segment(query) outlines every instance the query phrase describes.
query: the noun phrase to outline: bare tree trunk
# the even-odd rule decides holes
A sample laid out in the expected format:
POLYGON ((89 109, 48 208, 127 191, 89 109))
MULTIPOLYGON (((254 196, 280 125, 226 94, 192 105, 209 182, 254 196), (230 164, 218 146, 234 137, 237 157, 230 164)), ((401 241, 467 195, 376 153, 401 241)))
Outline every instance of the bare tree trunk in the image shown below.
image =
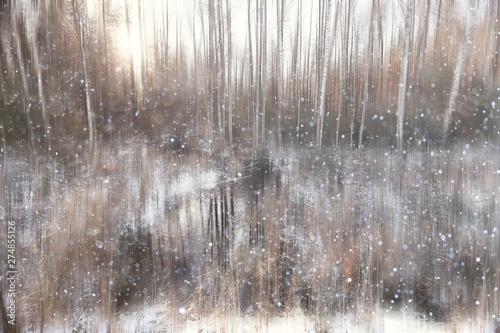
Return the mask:
POLYGON ((426 59, 428 51, 428 44, 429 26, 430 16, 431 0, 428 0, 426 6, 425 28, 424 35, 424 43, 423 50, 421 67, 419 70, 421 74, 419 77, 420 78, 419 82, 421 86, 423 83, 423 77, 425 77, 426 63, 426 59))
POLYGON ((403 42, 403 47, 402 62, 400 72, 398 92, 397 122, 397 148, 400 153, 404 152, 403 151, 403 133, 405 113, 405 104, 407 84, 407 77, 409 62, 409 52, 410 34, 412 14, 413 0, 407 6, 403 1, 401 5, 406 6, 404 16, 405 14, 405 23, 403 42))
MULTIPOLYGON (((156 15, 153 15, 153 41, 155 45, 153 52, 153 62, 155 66, 160 63, 160 57, 159 46, 161 45, 159 36, 158 31, 158 25, 156 15)), ((155 77, 154 75, 151 79, 153 86, 156 82, 155 77)), ((155 3, 154 1, 152 5, 153 7, 153 12, 157 11, 156 10, 155 3)), ((193 6, 194 9, 197 6, 193 6)), ((194 52, 194 53, 196 57, 196 53, 194 52)))
POLYGON ((247 19, 248 29, 247 27, 248 33, 249 53, 249 93, 250 91, 249 100, 249 104, 248 108, 252 118, 252 132, 253 136, 252 141, 252 157, 256 150, 258 138, 258 132, 256 128, 258 124, 257 119, 257 110, 255 107, 255 91, 254 72, 256 72, 253 57, 252 43, 251 28, 251 0, 248 0, 248 6, 247 11, 248 15, 247 19))
POLYGON ((206 138, 210 141, 208 142, 213 142, 213 134, 214 130, 213 117, 213 78, 212 74, 213 58, 213 46, 212 42, 213 40, 211 26, 211 19, 209 13, 208 32, 208 40, 206 37, 205 30, 205 24, 203 12, 203 6, 200 6, 201 29, 205 62, 204 67, 206 75, 205 76, 205 88, 203 92, 205 96, 206 100, 205 102, 206 106, 206 116, 203 120, 203 127, 205 132, 206 138))
MULTIPOLYGON (((168 1, 164 1, 165 5, 164 7, 162 3, 162 15, 163 19, 162 26, 163 44, 162 61, 163 59, 162 65, 164 68, 168 68, 169 64, 168 60, 169 46, 169 20, 168 1)), ((166 74, 165 78, 165 82, 168 83, 168 77, 166 74)))
POLYGON ((363 134, 364 127, 367 108, 369 97, 369 83, 371 77, 370 72, 373 67, 373 35, 374 9, 375 5, 373 1, 371 11, 369 27, 369 37, 367 46, 366 51, 366 61, 367 65, 365 69, 364 87, 361 119, 360 122, 359 136, 358 151, 358 156, 360 155, 362 146, 363 134))
POLYGON ((500 49, 500 39, 498 36, 500 36, 500 3, 496 3, 497 9, 496 13, 495 36, 497 36, 496 40, 496 51, 494 60, 494 64, 492 72, 493 72, 493 84, 498 85, 497 80, 497 76, 499 71, 500 49))
POLYGON ((197 2, 193 5, 192 20, 192 37, 194 58, 193 59, 193 90, 194 102, 193 100, 194 105, 195 115, 195 130, 200 133, 199 125, 200 109, 200 94, 198 86, 199 82, 198 81, 199 62, 198 61, 198 50, 196 32, 196 20, 197 2))
POLYGON ((304 59, 303 70, 303 74, 301 76, 305 78, 305 84, 303 83, 301 84, 300 91, 299 95, 306 96, 300 98, 299 106, 297 109, 297 146, 300 141, 300 131, 301 111, 304 106, 309 105, 310 98, 311 94, 310 81, 310 62, 311 52, 312 32, 312 28, 313 6, 311 6, 310 16, 309 35, 308 40, 307 53, 304 59), (304 102, 301 100, 304 99, 304 102))
POLYGON ((72 2, 74 14, 75 24, 79 37, 79 44, 82 58, 82 62, 84 74, 85 86, 85 90, 87 113, 87 121, 89 133, 89 142, 93 143, 94 139, 94 112, 91 94, 91 81, 88 67, 87 62, 87 51, 85 43, 85 38, 84 29, 86 28, 86 24, 84 21, 87 17, 87 10, 86 3, 78 0, 73 0, 72 2))
POLYGON ((339 9, 339 2, 337 2, 335 12, 336 12, 333 29, 330 22, 331 10, 331 0, 327 0, 326 16, 325 21, 326 28, 325 33, 324 53, 323 57, 322 66, 321 84, 319 94, 318 116, 317 123, 317 145, 320 150, 322 146, 323 130, 324 117, 325 111, 326 89, 328 81, 328 72, 333 49, 333 45, 332 40, 334 38, 336 31, 336 27, 339 9))
POLYGON ((231 5, 229 1, 230 0, 226 0, 227 39, 228 56, 227 75, 227 91, 228 101, 226 106, 228 114, 228 126, 229 144, 231 148, 233 144, 233 98, 232 75, 232 60, 233 56, 232 45, 232 38, 231 19, 232 21, 231 12, 231 5))
POLYGON ((137 3, 138 7, 139 41, 140 53, 141 57, 140 64, 140 81, 138 87, 138 94, 140 98, 138 98, 139 105, 137 109, 142 110, 144 106, 144 94, 146 82, 146 57, 147 59, 146 52, 146 35, 144 32, 143 15, 142 4, 142 0, 138 0, 137 3))
POLYGON ((442 4, 442 0, 437 0, 439 1, 438 8, 436 24, 435 33, 434 31, 435 36, 434 49, 433 62, 435 65, 437 60, 438 46, 438 40, 440 28, 441 14, 442 4))
POLYGON ((216 43, 218 51, 217 72, 217 105, 219 121, 219 128, 220 144, 224 146, 225 138, 226 118, 225 120, 226 114, 225 106, 226 104, 226 93, 225 60, 225 55, 224 46, 225 42, 223 24, 224 20, 223 19, 222 11, 220 1, 216 1, 216 13, 218 24, 218 38, 216 39, 216 43))
POLYGON ((208 29, 209 33, 208 40, 208 63, 207 67, 209 72, 208 75, 209 82, 208 83, 208 108, 209 116, 207 119, 209 123, 210 132, 209 135, 209 139, 212 140, 214 139, 213 132, 213 119, 215 111, 215 86, 216 82, 215 78, 216 74, 216 67, 215 32, 215 14, 214 5, 211 1, 208 4, 208 13, 209 25, 208 29))
MULTIPOLYGON (((384 106, 383 104, 384 110, 387 110, 390 100, 392 101, 392 97, 390 88, 391 84, 391 80, 392 72, 393 68, 392 67, 388 69, 388 71, 385 86, 385 93, 384 106)), ((393 56, 394 50, 393 52, 394 44, 394 25, 395 25, 394 21, 392 21, 391 30, 391 34, 390 43, 388 49, 389 49, 389 53, 388 64, 392 64, 393 56)))
MULTIPOLYGON (((350 142, 349 140, 351 150, 355 146, 354 139, 355 124, 357 105, 357 94, 358 74, 357 76, 358 67, 357 62, 354 62, 354 65, 350 63, 349 68, 350 71, 349 76, 349 83, 353 85, 349 89, 351 95, 349 99, 351 111, 350 136, 350 142), (352 81, 350 76, 352 75, 352 81)), ((351 59, 358 59, 359 42, 358 44, 359 36, 359 32, 356 24, 352 24, 353 28, 351 43, 351 56, 348 58, 352 61, 351 59), (356 42, 354 45, 354 40, 356 42)))
MULTIPOLYGON (((110 100, 105 100, 103 104, 107 102, 110 104, 114 102, 115 90, 114 85, 116 80, 114 80, 114 73, 112 79, 110 76, 110 67, 111 59, 109 56, 108 41, 108 37, 106 21, 107 13, 107 7, 108 3, 105 1, 103 1, 102 6, 102 32, 104 48, 104 64, 105 68, 104 73, 105 77, 111 80, 110 85, 104 85, 104 93, 102 93, 104 97, 110 100)), ((110 120, 112 118, 112 114, 113 110, 109 107, 105 107, 105 116, 106 120, 110 120)))
MULTIPOLYGON (((131 102, 130 119, 130 123, 135 125, 135 119, 137 110, 138 112, 137 92, 136 81, 136 77, 133 56, 132 51, 129 54, 129 63, 130 75, 131 89, 130 93, 131 97, 131 102)), ((130 44, 131 42, 130 19, 129 15, 128 0, 125 5, 126 22, 127 28, 128 40, 130 44)), ((135 130, 134 128, 131 130, 135 130)))
POLYGON ((345 12, 344 32, 342 35, 342 57, 340 65, 342 67, 340 72, 339 99, 337 123, 335 145, 338 146, 342 119, 342 109, 347 118, 348 116, 348 104, 350 99, 348 97, 350 93, 350 80, 352 73, 352 64, 351 66, 354 39, 351 35, 351 29, 354 29, 354 24, 350 23, 355 19, 352 18, 353 4, 351 0, 345 2, 346 7, 345 12), (349 52, 351 52, 351 56, 349 56, 349 52))
POLYGON ((385 72, 384 57, 384 44, 383 23, 382 12, 380 4, 380 0, 377 0, 377 15, 378 31, 380 55, 379 59, 380 59, 379 69, 380 71, 380 81, 378 101, 380 106, 384 109, 385 101, 386 97, 384 94, 384 82, 385 78, 384 74, 385 72))
POLYGON ((87 112, 87 117, 89 133, 89 141, 92 142, 94 141, 94 113, 92 100, 91 93, 91 83, 87 61, 87 55, 84 38, 83 29, 86 27, 80 22, 80 40, 82 52, 82 62, 84 70, 85 84, 85 89, 87 112))
POLYGON ((256 0, 256 5, 255 14, 256 18, 255 31, 255 57, 256 55, 255 63, 254 86, 256 89, 254 92, 254 100, 253 104, 254 110, 253 114, 254 120, 253 119, 254 125, 253 129, 254 141, 253 150, 257 152, 260 143, 259 136, 260 109, 261 78, 261 45, 260 32, 259 28, 261 24, 260 17, 260 0, 256 0))
MULTIPOLYGON (((12 4, 11 13, 12 30, 13 34, 15 51, 14 52, 16 60, 12 65, 18 68, 22 86, 21 92, 24 112, 26 117, 28 132, 28 136, 31 146, 31 151, 34 155, 33 160, 36 169, 38 166, 38 160, 36 156, 39 146, 36 140, 34 130, 35 125, 31 115, 30 90, 28 80, 30 74, 24 63, 28 62, 24 57, 25 52, 23 52, 22 35, 21 27, 23 26, 21 7, 18 2, 16 5, 12 4)), ((10 52, 12 48, 8 47, 5 51, 10 52)), ((11 71, 15 72, 16 68, 11 71)), ((1 18, 5 20, 5 17, 1 18)))
POLYGON ((261 67, 260 72, 261 70, 260 90, 259 88, 260 94, 262 99, 260 103, 262 109, 261 116, 261 133, 262 147, 266 147, 266 126, 267 86, 267 0, 260 0, 263 1, 260 7, 261 12, 260 13, 261 19, 260 40, 261 54, 260 59, 261 67))
POLYGON ((277 145, 278 151, 281 147, 281 129, 282 107, 282 91, 283 89, 282 84, 283 80, 282 73, 282 65, 283 39, 284 2, 284 0, 276 0, 277 27, 277 42, 276 73, 276 85, 275 100, 277 115, 277 145))
POLYGON ((44 91, 44 85, 42 73, 42 68, 43 64, 41 63, 40 54, 40 47, 41 43, 38 39, 38 33, 39 21, 38 14, 35 14, 35 19, 33 23, 32 32, 32 43, 34 64, 37 80, 38 95, 40 103, 42 114, 43 129, 49 143, 51 135, 50 132, 50 127, 47 112, 46 101, 44 91))
POLYGON ((472 23, 474 19, 474 15, 476 8, 476 4, 474 1, 474 6, 470 15, 466 20, 466 24, 465 35, 464 35, 459 53, 457 63, 455 68, 453 80, 448 102, 445 111, 443 123, 443 137, 444 139, 448 138, 450 130, 451 116, 455 109, 456 103, 456 99, 459 92, 460 78, 462 74, 464 63, 468 55, 469 48, 468 44, 471 36, 472 27, 472 23))
POLYGON ((339 75, 338 73, 339 80, 338 95, 338 99, 336 126, 335 142, 335 146, 338 146, 340 127, 341 117, 344 95, 343 84, 345 73, 343 72, 344 68, 343 63, 347 59, 343 59, 342 52, 339 52, 339 67, 339 75))
POLYGON ((288 104, 293 106, 299 109, 300 107, 298 100, 298 70, 300 61, 299 60, 299 50, 302 30, 301 28, 302 2, 303 1, 299 1, 297 13, 296 25, 294 35, 294 39, 293 43, 292 50, 291 71, 290 76, 292 84, 290 86, 290 90, 288 104))

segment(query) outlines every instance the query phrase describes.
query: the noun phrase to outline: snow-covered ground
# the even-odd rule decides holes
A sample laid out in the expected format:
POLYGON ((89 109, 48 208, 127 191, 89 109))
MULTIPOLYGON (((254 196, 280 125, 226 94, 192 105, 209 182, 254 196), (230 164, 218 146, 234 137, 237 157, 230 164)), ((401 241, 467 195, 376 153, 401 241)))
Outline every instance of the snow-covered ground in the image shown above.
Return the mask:
POLYGON ((183 308, 178 309, 177 313, 173 313, 160 306, 156 306, 126 314, 122 314, 114 327, 117 331, 129 333, 136 332, 173 332, 178 333, 223 332, 239 332, 244 333, 263 332, 276 333, 311 332, 339 332, 360 333, 371 332, 375 333, 390 332, 418 333, 422 332, 433 333, 443 332, 470 333, 493 332, 494 328, 492 324, 464 318, 454 323, 439 323, 420 316, 413 316, 397 311, 377 311, 366 320, 360 320, 351 314, 321 319, 306 315, 298 308, 279 317, 233 316, 197 318, 196 314, 191 313, 183 308))

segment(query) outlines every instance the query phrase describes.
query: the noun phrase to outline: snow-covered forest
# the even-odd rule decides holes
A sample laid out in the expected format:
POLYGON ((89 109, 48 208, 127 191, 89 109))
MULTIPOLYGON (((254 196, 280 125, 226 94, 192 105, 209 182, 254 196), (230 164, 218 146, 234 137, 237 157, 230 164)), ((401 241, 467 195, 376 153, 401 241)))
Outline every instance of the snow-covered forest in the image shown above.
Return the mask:
POLYGON ((0 2, 0 252, 1 332, 257 332, 418 331, 489 332, 500 329, 500 69, 500 4, 496 1, 458 0, 182 0, 6 0, 0 2))

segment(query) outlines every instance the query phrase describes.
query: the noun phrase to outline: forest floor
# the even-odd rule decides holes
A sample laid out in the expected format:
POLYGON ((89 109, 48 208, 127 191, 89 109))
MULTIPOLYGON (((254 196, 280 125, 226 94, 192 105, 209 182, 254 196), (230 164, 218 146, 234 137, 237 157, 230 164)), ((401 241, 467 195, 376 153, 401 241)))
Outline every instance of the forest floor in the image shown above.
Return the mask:
POLYGON ((269 317, 264 315, 245 316, 240 314, 233 316, 222 316, 212 315, 208 317, 200 318, 195 314, 183 309, 168 309, 160 305, 136 311, 121 314, 113 330, 124 332, 183 332, 187 333, 216 332, 239 332, 243 333, 264 332, 280 333, 307 332, 402 332, 408 333, 427 332, 432 333, 443 332, 466 333, 493 332, 493 325, 487 324, 476 319, 462 318, 453 322, 436 322, 429 318, 425 318, 420 314, 412 314, 397 310, 393 311, 378 309, 369 316, 364 316, 361 320, 359 315, 351 314, 341 314, 327 318, 316 318, 312 315, 306 315, 298 308, 280 316, 269 317))

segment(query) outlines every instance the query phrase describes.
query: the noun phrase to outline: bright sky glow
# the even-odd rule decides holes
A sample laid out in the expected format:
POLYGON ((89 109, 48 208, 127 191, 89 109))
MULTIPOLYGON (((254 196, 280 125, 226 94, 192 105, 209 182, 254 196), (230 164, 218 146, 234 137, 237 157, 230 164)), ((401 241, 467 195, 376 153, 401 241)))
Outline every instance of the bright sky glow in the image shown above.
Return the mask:
POLYGON ((119 55, 125 59, 129 59, 131 55, 134 62, 140 62, 141 58, 141 51, 139 46, 141 41, 139 32, 135 29, 131 31, 129 36, 127 29, 125 24, 125 27, 118 30, 117 35, 117 48, 119 55))
MULTIPOLYGON (((109 27, 110 36, 113 40, 117 54, 125 63, 132 59, 136 67, 141 63, 141 40, 144 41, 146 62, 153 56, 153 48, 167 53, 170 57, 180 52, 189 58, 203 55, 207 51, 208 27, 208 13, 207 0, 144 0, 140 2, 143 14, 143 34, 142 39, 139 32, 139 0, 110 0, 106 3, 108 14, 116 17, 116 22, 109 27), (128 6, 129 16, 130 36, 127 29, 125 6, 128 6), (165 47, 158 48, 158 43, 164 43, 165 47), (196 46, 197 54, 193 53, 196 46)), ((297 24, 300 20, 301 28, 300 42, 301 54, 306 54, 316 48, 316 34, 318 27, 318 1, 299 0, 284 0, 283 64, 289 63, 295 43, 297 24), (301 2, 302 10, 299 17, 299 6, 301 2)), ((256 40, 256 12, 255 1, 250 2, 250 15, 248 14, 248 0, 230 0, 231 12, 231 39, 233 47, 233 55, 239 62, 248 58, 248 20, 250 17, 250 30, 254 51, 256 40)), ((396 43, 404 26, 401 3, 397 0, 389 0, 383 3, 383 35, 387 45, 392 41, 396 43)), ((368 33, 371 2, 366 0, 352 1, 351 24, 356 28, 360 55, 366 45, 368 33)), ((267 0, 267 39, 268 55, 272 55, 272 48, 276 48, 277 28, 276 0, 267 0)), ((347 2, 342 2, 335 38, 334 47, 340 47, 345 29, 344 17, 347 10, 347 2)), ((99 20, 102 16, 102 1, 88 2, 89 15, 99 20)), ((331 25, 334 22, 336 3, 332 3, 331 25)), ((226 14, 226 1, 220 0, 224 19, 226 14)), ((432 15, 430 28, 431 34, 435 23, 432 15)), ((435 12, 437 8, 431 7, 431 12, 435 12)))

